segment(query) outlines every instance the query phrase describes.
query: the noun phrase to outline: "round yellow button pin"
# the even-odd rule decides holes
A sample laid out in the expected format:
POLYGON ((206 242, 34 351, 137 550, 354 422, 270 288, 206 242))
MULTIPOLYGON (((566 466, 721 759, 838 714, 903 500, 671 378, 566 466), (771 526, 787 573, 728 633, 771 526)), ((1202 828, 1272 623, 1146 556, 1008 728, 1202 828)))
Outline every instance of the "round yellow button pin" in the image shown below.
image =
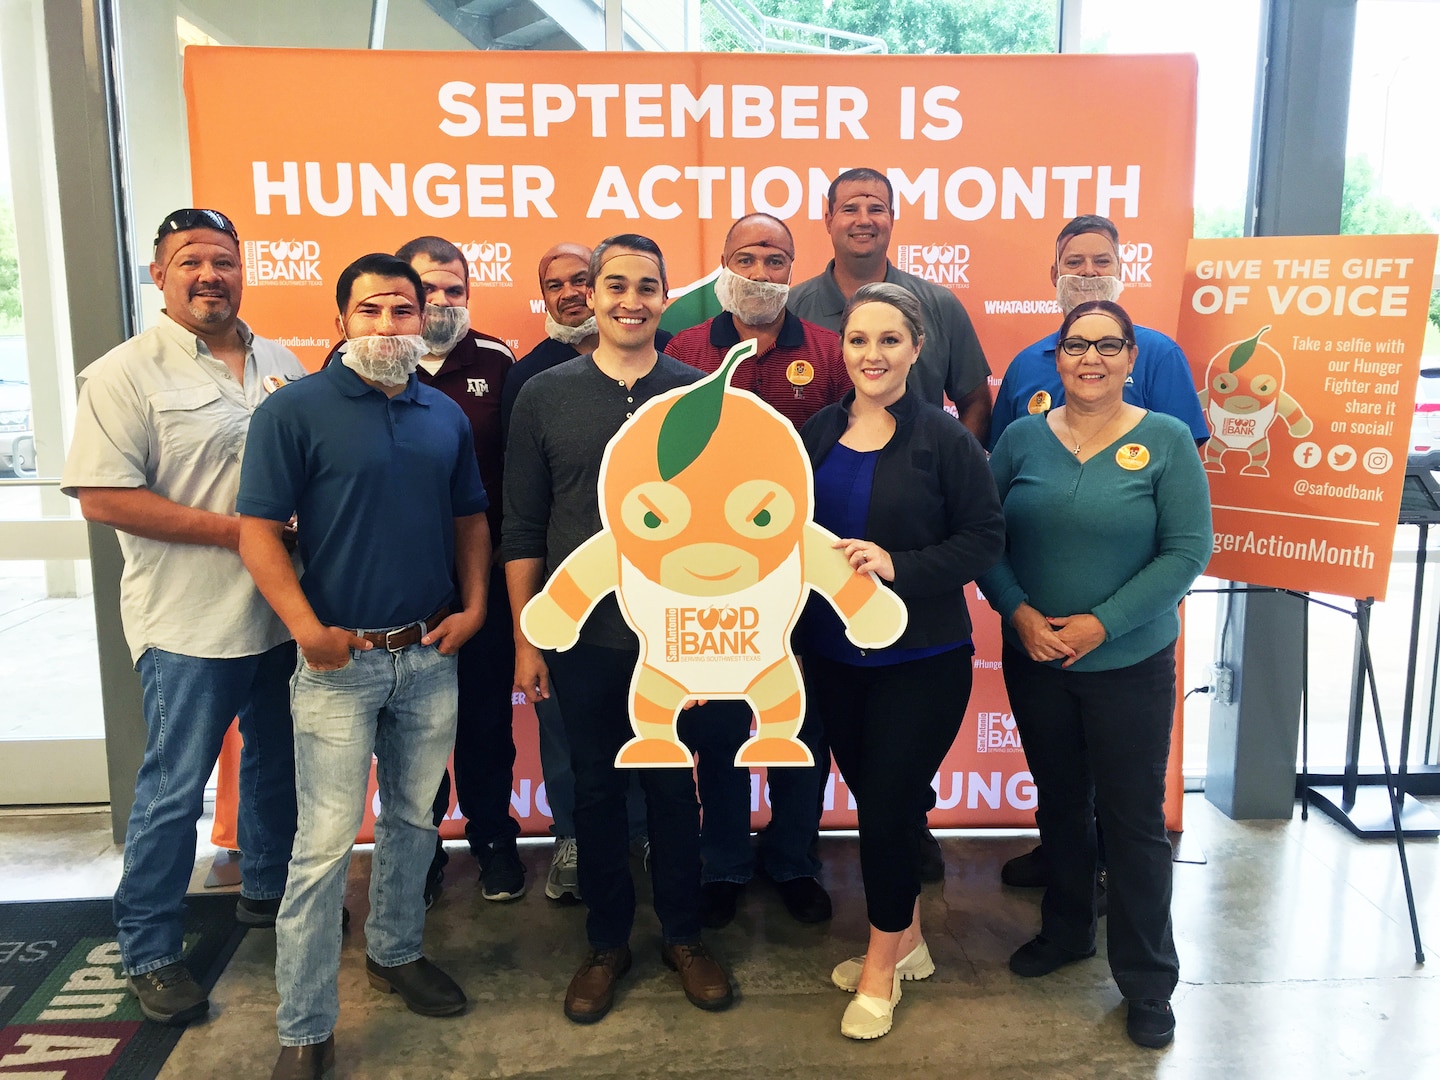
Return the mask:
POLYGON ((788 365, 786 371, 786 378, 793 385, 799 387, 805 386, 812 382, 815 374, 814 366, 805 360, 795 360, 788 365))
POLYGON ((1039 390, 1029 400, 1027 407, 1029 414, 1034 415, 1049 411, 1052 406, 1052 397, 1047 391, 1039 390))
POLYGON ((1146 467, 1150 461, 1150 453, 1144 445, 1136 443, 1127 443, 1119 448, 1116 453, 1116 462, 1121 468, 1131 471, 1137 471, 1146 467))

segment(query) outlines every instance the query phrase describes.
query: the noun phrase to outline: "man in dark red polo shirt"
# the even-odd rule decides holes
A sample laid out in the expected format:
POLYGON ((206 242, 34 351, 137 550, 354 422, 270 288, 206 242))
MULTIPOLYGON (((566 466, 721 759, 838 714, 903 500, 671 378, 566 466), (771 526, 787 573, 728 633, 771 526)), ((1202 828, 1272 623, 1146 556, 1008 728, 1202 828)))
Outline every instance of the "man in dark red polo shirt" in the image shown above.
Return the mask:
MULTIPOLYGON (((714 318, 677 334, 665 347, 665 352, 707 373, 719 368, 728 350, 742 339, 757 338, 758 354, 742 362, 732 376, 731 386, 752 392, 788 418, 797 427, 852 388, 842 360, 839 336, 787 311, 786 304, 794 257, 794 240, 785 222, 764 213, 738 219, 727 234, 715 292, 724 310, 714 318)), ((750 846, 750 773, 733 765, 734 752, 750 731, 751 715, 745 703, 717 701, 690 711, 685 718, 687 743, 698 750, 699 793, 704 810, 701 842, 705 925, 716 929, 733 919, 739 894, 754 872, 755 858, 750 846)), ((814 767, 769 769, 772 821, 760 837, 760 862, 793 917, 802 922, 822 922, 831 916, 831 900, 818 879, 820 863, 815 853, 822 793, 830 758, 818 717, 807 717, 801 736, 814 752, 814 767)))
POLYGON ((730 347, 744 339, 757 338, 757 355, 740 363, 730 382, 733 387, 750 391, 787 417, 798 428, 824 406, 838 399, 852 387, 841 359, 838 335, 790 313, 785 308, 794 257, 793 238, 783 220, 759 212, 739 219, 727 233, 720 275, 713 287, 724 311, 716 317, 676 334, 663 351, 707 373, 718 369, 730 347))
MULTIPOLYGON (((458 668, 459 708, 454 760, 455 787, 460 810, 466 819, 466 837, 479 863, 482 897, 494 901, 516 900, 526 891, 525 872, 514 842, 521 828, 510 815, 513 768, 516 754, 513 740, 511 690, 514 662, 514 643, 502 566, 491 567, 489 613, 483 628, 460 649, 458 668)), ((469 265, 460 249, 440 237, 423 236, 404 244, 395 254, 418 271, 425 291, 426 316, 424 334, 430 353, 419 362, 418 378, 460 404, 470 422, 481 479, 491 502, 488 514, 494 550, 499 551, 503 466, 500 408, 503 386, 516 358, 503 341, 469 327, 469 265)), ((438 845, 424 892, 427 908, 440 893, 447 856, 438 845)), ((450 778, 444 775, 435 803, 436 825, 449 808, 450 778)))

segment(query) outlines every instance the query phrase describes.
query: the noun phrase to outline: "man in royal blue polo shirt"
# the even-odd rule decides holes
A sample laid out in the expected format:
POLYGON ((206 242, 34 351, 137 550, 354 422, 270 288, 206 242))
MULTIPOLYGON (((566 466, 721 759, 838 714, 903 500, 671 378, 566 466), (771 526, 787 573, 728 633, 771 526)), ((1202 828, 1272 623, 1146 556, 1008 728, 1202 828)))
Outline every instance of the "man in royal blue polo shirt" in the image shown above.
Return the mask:
MULTIPOLYGON (((665 352, 709 374, 720 367, 729 349, 743 339, 756 338, 759 351, 735 368, 730 386, 757 394, 798 428, 823 407, 839 400, 852 385, 843 363, 838 335, 786 310, 794 259, 794 238, 783 220, 758 212, 735 221, 726 237, 715 291, 723 313, 676 335, 665 347, 665 352)), ((753 874, 755 859, 750 847, 750 774, 733 766, 735 752, 750 732, 752 713, 744 702, 716 701, 687 716, 688 740, 699 752, 698 778, 703 814, 701 842, 705 926, 718 929, 734 919, 739 894, 753 874)), ((818 878, 821 864, 815 852, 823 787, 829 771, 829 755, 818 716, 808 716, 801 735, 815 755, 813 766, 768 770, 772 819, 760 838, 760 861, 766 875, 774 882, 789 913, 800 922, 815 923, 831 918, 833 904, 818 878)))
POLYGON ((333 1066, 343 894, 352 842, 361 823, 372 753, 377 759, 381 808, 376 824, 366 936, 368 981, 425 1016, 456 1015, 467 1007, 463 990, 422 955, 423 889, 436 838, 430 807, 457 729, 456 652, 485 622, 490 536, 470 428, 462 410, 444 394, 419 384, 414 371, 424 352, 422 284, 413 267, 390 255, 372 253, 347 266, 337 282, 338 329, 346 343, 339 362, 272 395, 253 417, 236 508, 241 515, 240 555, 265 598, 294 635, 301 654, 291 686, 299 824, 277 926, 278 1027, 282 1049, 271 1080, 319 1077, 333 1066), (305 573, 298 580, 281 536, 293 514, 305 573))
MULTIPOLYGON (((1055 258, 1049 274, 1063 315, 1085 300, 1117 299, 1122 291, 1117 230, 1111 219, 1097 215, 1082 215, 1069 221, 1057 236, 1055 258)), ((1137 358, 1124 390, 1126 402, 1172 415, 1186 423, 1198 443, 1208 439, 1209 431, 1199 401, 1188 360, 1177 343, 1163 333, 1136 324, 1137 358)), ((1049 410, 1064 404, 1064 392, 1056 366, 1057 331, 1025 348, 1011 361, 996 395, 986 447, 992 450, 1007 426, 1020 416, 1049 410)))
MULTIPOLYGON (((515 750, 512 726, 512 688, 514 651, 503 568, 496 564, 489 571, 487 621, 458 654, 459 709, 453 763, 457 803, 466 820, 465 836, 479 866, 481 896, 488 901, 517 901, 526 891, 525 870, 514 841, 521 828, 510 812, 515 750)), ((437 236, 420 236, 404 244, 395 254, 416 269, 424 288, 426 354, 420 358, 417 373, 420 383, 440 391, 461 407, 469 421, 477 463, 490 504, 487 514, 493 550, 499 550, 503 464, 500 406, 504 385, 514 363, 514 353, 499 339, 472 329, 468 304, 470 295, 469 266, 461 250, 437 236)), ((440 893, 447 856, 439 842, 427 878, 425 898, 428 906, 440 893)), ((444 773, 433 810, 437 826, 449 809, 450 778, 444 773)))

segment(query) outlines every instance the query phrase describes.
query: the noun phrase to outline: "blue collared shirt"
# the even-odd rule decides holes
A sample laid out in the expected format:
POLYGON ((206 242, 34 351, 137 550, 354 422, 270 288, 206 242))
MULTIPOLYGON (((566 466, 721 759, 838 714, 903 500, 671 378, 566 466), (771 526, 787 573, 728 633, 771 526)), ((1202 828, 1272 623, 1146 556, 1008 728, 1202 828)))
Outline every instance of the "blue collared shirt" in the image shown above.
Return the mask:
MULTIPOLYGON (((1178 344, 1163 333, 1137 325, 1135 329, 1137 352, 1134 368, 1123 389, 1126 402, 1175 417, 1188 425, 1196 442, 1208 439, 1210 434, 1196 391, 1189 362, 1178 344)), ((993 450, 1006 427, 1017 418, 1029 415, 1029 405, 1036 392, 1045 391, 1050 397, 1050 409, 1064 404, 1064 391, 1056 365, 1058 331, 1017 353, 1005 374, 995 400, 986 449, 993 450)))
POLYGON ((297 515, 303 591, 321 622, 356 629, 380 629, 415 623, 456 599, 454 519, 484 512, 489 503, 478 473, 470 426, 462 410, 444 394, 420 384, 413 373, 405 389, 392 399, 367 384, 342 363, 336 363, 275 393, 257 409, 251 421, 236 508, 240 514, 281 521, 297 515))

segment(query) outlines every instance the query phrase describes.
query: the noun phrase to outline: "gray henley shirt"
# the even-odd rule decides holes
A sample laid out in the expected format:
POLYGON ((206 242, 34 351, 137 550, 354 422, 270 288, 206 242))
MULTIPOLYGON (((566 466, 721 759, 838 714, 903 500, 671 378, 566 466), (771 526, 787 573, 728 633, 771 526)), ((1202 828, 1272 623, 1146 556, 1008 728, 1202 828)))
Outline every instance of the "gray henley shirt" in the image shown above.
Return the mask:
MULTIPOLYGON (((701 379, 703 373, 661 352, 653 369, 630 387, 604 374, 586 353, 528 379, 518 395, 510 421, 505 459, 502 558, 506 562, 530 558, 545 558, 547 578, 568 555, 601 529, 598 488, 600 468, 606 445, 630 416, 651 398, 701 379)), ((623 618, 613 592, 596 607, 580 630, 580 640, 606 648, 638 649, 640 643, 623 618)))

